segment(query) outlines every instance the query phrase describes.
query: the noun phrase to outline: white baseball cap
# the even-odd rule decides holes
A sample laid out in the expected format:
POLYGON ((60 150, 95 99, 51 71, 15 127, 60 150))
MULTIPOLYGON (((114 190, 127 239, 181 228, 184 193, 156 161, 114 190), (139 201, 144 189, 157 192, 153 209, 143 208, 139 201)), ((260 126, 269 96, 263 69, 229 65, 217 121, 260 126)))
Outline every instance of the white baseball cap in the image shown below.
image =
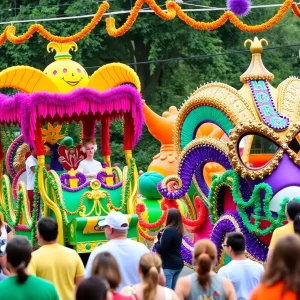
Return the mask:
POLYGON ((109 226, 115 229, 120 230, 128 230, 129 225, 127 216, 123 214, 120 212, 112 212, 107 215, 106 219, 99 221, 98 224, 99 227, 109 226))

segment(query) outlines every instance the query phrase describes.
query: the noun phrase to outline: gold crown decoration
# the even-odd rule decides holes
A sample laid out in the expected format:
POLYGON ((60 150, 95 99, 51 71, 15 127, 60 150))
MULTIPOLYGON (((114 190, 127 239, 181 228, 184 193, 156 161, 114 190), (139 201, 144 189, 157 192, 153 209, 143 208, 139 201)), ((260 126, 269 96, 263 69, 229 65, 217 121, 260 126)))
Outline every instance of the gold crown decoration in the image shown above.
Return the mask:
POLYGON ((246 71, 242 74, 240 78, 241 82, 246 83, 250 80, 265 80, 270 81, 274 79, 274 75, 272 73, 268 71, 264 65, 261 56, 262 51, 263 53, 263 48, 262 43, 265 43, 267 47, 268 46, 268 42, 264 39, 260 39, 260 41, 256 36, 253 41, 249 39, 245 41, 244 46, 245 48, 249 42, 250 44, 250 51, 252 54, 252 60, 250 65, 246 71))
POLYGON ((56 53, 56 55, 54 57, 55 60, 60 60, 65 59, 70 60, 72 59, 72 55, 68 52, 70 51, 74 51, 75 53, 78 49, 78 47, 76 43, 75 42, 63 43, 50 42, 47 46, 47 50, 49 53, 55 51, 56 53))

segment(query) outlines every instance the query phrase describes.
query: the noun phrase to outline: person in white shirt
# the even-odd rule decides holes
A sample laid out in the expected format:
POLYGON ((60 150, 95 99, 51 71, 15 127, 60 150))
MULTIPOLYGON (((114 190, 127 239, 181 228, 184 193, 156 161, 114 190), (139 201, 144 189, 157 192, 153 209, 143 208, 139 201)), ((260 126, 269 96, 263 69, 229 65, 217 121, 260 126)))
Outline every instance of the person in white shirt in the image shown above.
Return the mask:
POLYGON ((228 256, 232 259, 228 264, 224 266, 219 270, 218 274, 228 279, 233 283, 237 296, 237 300, 244 300, 249 299, 250 294, 255 287, 260 283, 260 280, 264 272, 264 267, 259 263, 246 258, 245 254, 245 250, 246 244, 244 235, 240 232, 233 232, 227 234, 224 241, 223 247, 228 256))
POLYGON ((82 150, 87 155, 86 159, 85 159, 80 162, 77 170, 85 175, 88 180, 92 180, 92 179, 96 178, 97 173, 101 171, 102 167, 101 163, 98 161, 94 160, 94 155, 97 149, 97 147, 95 139, 86 137, 88 138, 83 138, 82 145, 83 145, 82 150))
POLYGON ((37 167, 38 163, 37 157, 35 151, 31 146, 30 148, 31 154, 26 160, 26 166, 27 186, 27 191, 30 207, 30 209, 31 213, 33 209, 34 193, 34 189, 35 173, 36 165, 37 167))
POLYGON ((123 287, 135 285, 141 281, 138 272, 138 270, 140 259, 144 254, 149 252, 149 249, 143 244, 127 238, 127 236, 129 225, 127 216, 119 212, 112 212, 107 215, 106 219, 99 221, 98 228, 104 230, 106 236, 109 241, 93 250, 88 260, 86 267, 86 277, 90 277, 94 259, 99 253, 107 251, 112 254, 118 263, 120 270, 122 280, 116 291, 119 292, 123 287))

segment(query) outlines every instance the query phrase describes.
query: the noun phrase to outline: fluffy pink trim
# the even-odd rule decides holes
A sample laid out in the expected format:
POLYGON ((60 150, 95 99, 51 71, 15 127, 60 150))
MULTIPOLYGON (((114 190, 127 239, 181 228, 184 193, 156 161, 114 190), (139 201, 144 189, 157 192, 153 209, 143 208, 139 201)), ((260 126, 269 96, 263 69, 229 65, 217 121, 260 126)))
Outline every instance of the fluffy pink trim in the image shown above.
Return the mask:
POLYGON ((40 92, 29 95, 21 92, 10 98, 0 93, 0 123, 20 123, 25 142, 33 145, 35 137, 34 132, 36 128, 36 121, 39 116, 43 119, 49 121, 53 118, 64 118, 74 119, 92 112, 94 114, 99 113, 102 115, 105 113, 121 116, 126 112, 131 113, 134 121, 134 138, 132 147, 134 147, 141 135, 144 122, 144 118, 142 106, 142 98, 135 88, 128 85, 124 85, 106 91, 102 93, 88 88, 76 89, 75 91, 65 94, 55 94, 44 92, 40 92))

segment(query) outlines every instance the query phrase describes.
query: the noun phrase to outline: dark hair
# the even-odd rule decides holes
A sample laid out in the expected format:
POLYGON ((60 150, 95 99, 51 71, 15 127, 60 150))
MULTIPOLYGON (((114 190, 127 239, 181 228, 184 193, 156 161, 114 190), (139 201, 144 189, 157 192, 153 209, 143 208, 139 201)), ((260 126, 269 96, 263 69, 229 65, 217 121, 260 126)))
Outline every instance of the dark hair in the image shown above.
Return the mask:
POLYGON ((292 200, 287 203, 286 210, 289 218, 290 218, 293 222, 295 218, 298 213, 300 213, 300 202, 294 199, 292 200))
POLYGON ((48 217, 43 217, 45 218, 41 218, 38 222, 38 231, 39 233, 45 241, 55 241, 58 235, 58 226, 56 220, 52 218, 48 217))
POLYGON ((226 234, 226 244, 227 246, 231 246, 232 249, 235 254, 242 254, 245 252, 246 244, 245 238, 242 232, 232 232, 226 234))
POLYGON ((298 213, 295 218, 293 224, 295 233, 299 235, 300 235, 300 213, 298 213))
POLYGON ((27 280, 28 276, 25 271, 25 269, 28 265, 31 259, 31 256, 32 248, 29 242, 25 237, 17 236, 8 242, 6 249, 7 258, 7 262, 16 270, 17 274, 17 279, 18 283, 22 284, 23 283, 27 280))
POLYGON ((81 282, 77 289, 76 294, 76 300, 105 300, 107 296, 108 290, 108 285, 106 281, 102 278, 98 276, 93 276, 81 282))
POLYGON ((194 246, 194 259, 196 267, 197 278, 198 282, 204 289, 208 289, 210 282, 210 274, 211 270, 214 266, 215 261, 217 256, 217 251, 216 247, 214 243, 207 239, 202 239, 197 242, 194 246))
POLYGON ((179 235, 183 236, 184 232, 184 228, 183 226, 181 214, 179 210, 174 208, 172 208, 168 210, 168 211, 166 223, 166 227, 176 227, 177 231, 179 235))
POLYGON ((270 263, 267 264, 266 270, 263 276, 261 281, 264 285, 269 286, 273 286, 282 281, 284 285, 282 295, 283 296, 286 291, 289 290, 293 291, 296 295, 296 299, 300 299, 300 255, 299 257, 300 249, 300 237, 294 234, 292 235, 286 235, 279 238, 277 242, 273 251, 270 263))
POLYGON ((121 282, 121 275, 118 263, 112 254, 108 252, 103 252, 98 254, 95 258, 93 262, 92 269, 92 275, 96 275, 102 277, 107 280, 109 284, 111 289, 114 290, 118 287, 121 282))

